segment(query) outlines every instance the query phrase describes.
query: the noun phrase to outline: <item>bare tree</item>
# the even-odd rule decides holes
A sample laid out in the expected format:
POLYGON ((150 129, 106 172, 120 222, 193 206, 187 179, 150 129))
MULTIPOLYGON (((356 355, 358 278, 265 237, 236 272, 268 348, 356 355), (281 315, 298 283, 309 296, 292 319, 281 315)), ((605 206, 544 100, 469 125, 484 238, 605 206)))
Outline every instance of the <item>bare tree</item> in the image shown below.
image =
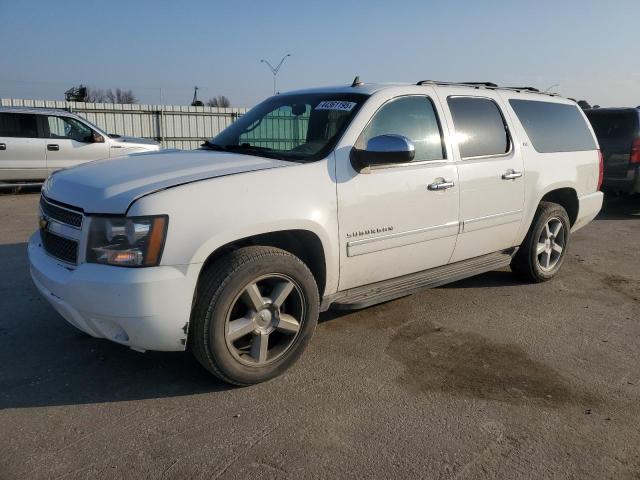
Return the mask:
POLYGON ((219 107, 226 108, 231 106, 231 102, 230 101, 226 96, 222 95, 221 96, 213 97, 209 99, 206 103, 207 106, 212 107, 219 107))
POLYGON ((124 90, 116 87, 115 91, 108 89, 105 93, 105 98, 108 103, 129 104, 137 103, 137 99, 131 90, 124 90))
POLYGON ((105 90, 101 89, 87 87, 86 102, 105 103, 128 104, 137 103, 137 99, 131 90, 125 90, 118 88, 114 90, 110 89, 105 90))
POLYGON ((87 87, 87 93, 85 101, 87 102, 102 103, 106 101, 105 91, 101 89, 96 89, 87 87))

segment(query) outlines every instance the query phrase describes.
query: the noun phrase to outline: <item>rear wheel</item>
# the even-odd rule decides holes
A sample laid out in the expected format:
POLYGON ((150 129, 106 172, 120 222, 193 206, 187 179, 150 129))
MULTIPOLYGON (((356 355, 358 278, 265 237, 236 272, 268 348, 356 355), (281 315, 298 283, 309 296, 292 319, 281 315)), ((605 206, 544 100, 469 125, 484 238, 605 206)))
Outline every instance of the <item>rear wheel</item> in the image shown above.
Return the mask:
POLYGON ((211 265, 199 284, 196 303, 192 317, 191 348, 195 356, 206 369, 226 382, 238 385, 247 385, 261 382, 281 374, 297 360, 307 346, 317 323, 319 307, 319 296, 314 277, 304 263, 296 257, 283 250, 269 247, 248 247, 234 251, 211 265))
POLYGON ((524 241, 511 263, 512 271, 524 279, 535 282, 541 282, 549 280, 557 274, 565 259, 570 236, 570 222, 566 210, 560 205, 549 202, 541 202, 537 210, 534 220, 524 241))

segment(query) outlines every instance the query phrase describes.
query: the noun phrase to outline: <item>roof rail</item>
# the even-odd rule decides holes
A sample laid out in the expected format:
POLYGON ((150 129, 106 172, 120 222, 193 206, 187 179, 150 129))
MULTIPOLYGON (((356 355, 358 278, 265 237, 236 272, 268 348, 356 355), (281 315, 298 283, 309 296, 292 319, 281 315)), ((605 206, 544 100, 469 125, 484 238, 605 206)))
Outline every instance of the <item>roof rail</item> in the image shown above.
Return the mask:
POLYGON ((525 91, 534 92, 540 93, 540 90, 534 87, 514 87, 508 86, 510 87, 500 87, 506 89, 519 91, 521 90, 525 91))
POLYGON ((479 87, 498 88, 498 85, 492 82, 449 82, 433 80, 424 80, 417 82, 417 85, 433 84, 440 85, 449 85, 470 86, 479 87))

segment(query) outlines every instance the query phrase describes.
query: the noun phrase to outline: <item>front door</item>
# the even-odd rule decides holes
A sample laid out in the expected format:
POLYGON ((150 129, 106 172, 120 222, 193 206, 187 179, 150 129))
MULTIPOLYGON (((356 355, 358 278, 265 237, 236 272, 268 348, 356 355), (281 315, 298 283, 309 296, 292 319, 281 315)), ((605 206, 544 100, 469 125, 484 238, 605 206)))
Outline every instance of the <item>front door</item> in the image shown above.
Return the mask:
POLYGON ((83 123, 72 117, 50 115, 46 117, 44 128, 48 133, 46 149, 47 165, 50 173, 58 169, 71 167, 85 162, 109 157, 109 145, 105 142, 94 142, 93 130, 83 123))
POLYGON ((496 91, 484 90, 477 96, 460 96, 455 88, 443 88, 438 91, 441 102, 447 104, 449 111, 447 117, 452 129, 456 162, 458 168, 460 191, 460 212, 461 230, 451 262, 475 257, 514 246, 523 215, 525 174, 520 144, 516 141, 515 134, 503 107, 500 95, 496 91))
POLYGON ((340 244, 340 272, 339 289, 343 290, 392 278, 446 264, 452 255, 458 230, 458 181, 456 168, 445 145, 440 111, 431 88, 417 87, 419 94, 377 99, 376 104, 372 98, 363 108, 349 130, 357 147, 364 148, 368 140, 378 135, 399 134, 407 137, 414 143, 416 155, 413 162, 405 164, 394 164, 371 167, 368 173, 360 173, 351 165, 349 156, 351 148, 336 148, 336 166, 340 244), (429 186, 445 182, 451 186, 440 189, 429 186))

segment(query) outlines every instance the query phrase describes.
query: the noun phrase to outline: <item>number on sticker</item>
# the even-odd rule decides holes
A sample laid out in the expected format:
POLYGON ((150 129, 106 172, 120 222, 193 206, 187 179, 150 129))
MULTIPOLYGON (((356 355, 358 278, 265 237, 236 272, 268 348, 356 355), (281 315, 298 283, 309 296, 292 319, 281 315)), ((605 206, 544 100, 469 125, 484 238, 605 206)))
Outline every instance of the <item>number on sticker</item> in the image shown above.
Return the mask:
POLYGON ((355 102, 341 101, 321 101, 315 108, 315 110, 333 110, 346 111, 350 111, 354 108, 356 104, 355 102))

